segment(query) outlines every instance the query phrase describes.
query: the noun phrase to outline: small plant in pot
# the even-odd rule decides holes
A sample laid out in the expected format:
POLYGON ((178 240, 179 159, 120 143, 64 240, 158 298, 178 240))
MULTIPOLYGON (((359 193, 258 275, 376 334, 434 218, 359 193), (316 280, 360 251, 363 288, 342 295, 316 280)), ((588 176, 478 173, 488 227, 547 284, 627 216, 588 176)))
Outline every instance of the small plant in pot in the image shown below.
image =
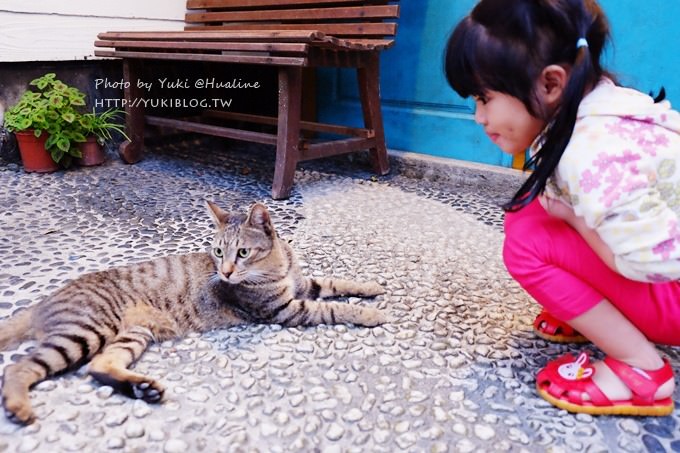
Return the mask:
POLYGON ((105 161, 104 147, 105 143, 112 141, 114 132, 120 133, 126 140, 128 138, 124 131, 124 127, 119 121, 119 115, 126 113, 122 110, 116 109, 110 109, 97 114, 93 108, 93 112, 82 114, 78 120, 82 134, 86 137, 86 141, 79 144, 82 157, 76 160, 77 164, 88 166, 99 165, 105 161))
POLYGON ((55 73, 49 73, 29 83, 36 89, 24 92, 18 102, 7 110, 4 117, 4 127, 16 135, 22 160, 26 171, 47 172, 58 169, 58 163, 68 168, 72 159, 82 156, 77 143, 86 141, 78 121, 82 114, 79 109, 85 106, 85 94, 76 88, 69 86, 57 79, 55 73))

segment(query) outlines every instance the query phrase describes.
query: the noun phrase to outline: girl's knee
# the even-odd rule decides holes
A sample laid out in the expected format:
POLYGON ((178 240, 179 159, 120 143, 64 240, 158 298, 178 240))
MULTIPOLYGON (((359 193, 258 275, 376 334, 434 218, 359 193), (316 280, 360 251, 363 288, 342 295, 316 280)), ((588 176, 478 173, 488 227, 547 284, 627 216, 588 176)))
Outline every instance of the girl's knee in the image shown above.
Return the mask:
POLYGON ((517 280, 521 279, 521 275, 525 273, 528 263, 532 262, 535 258, 527 247, 519 241, 506 238, 503 245, 503 261, 506 268, 510 275, 517 280))

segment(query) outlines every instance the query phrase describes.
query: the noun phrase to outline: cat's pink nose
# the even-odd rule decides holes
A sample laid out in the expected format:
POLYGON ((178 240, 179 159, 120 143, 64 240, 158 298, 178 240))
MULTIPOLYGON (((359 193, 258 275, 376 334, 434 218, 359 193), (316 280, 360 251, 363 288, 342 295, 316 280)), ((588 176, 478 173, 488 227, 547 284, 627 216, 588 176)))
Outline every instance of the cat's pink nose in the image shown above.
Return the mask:
POLYGON ((234 268, 233 264, 225 264, 227 263, 223 264, 221 270, 223 275, 227 278, 234 272, 234 268))

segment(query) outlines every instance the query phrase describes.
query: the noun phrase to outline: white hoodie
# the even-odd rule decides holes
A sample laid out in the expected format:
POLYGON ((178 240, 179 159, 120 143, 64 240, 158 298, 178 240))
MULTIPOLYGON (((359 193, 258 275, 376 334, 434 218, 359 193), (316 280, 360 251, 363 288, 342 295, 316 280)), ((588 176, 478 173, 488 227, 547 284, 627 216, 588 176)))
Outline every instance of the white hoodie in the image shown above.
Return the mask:
POLYGON ((572 206, 576 215, 584 217, 586 224, 595 229, 614 254, 616 267, 621 274, 633 280, 655 282, 680 279, 680 114, 672 109, 668 100, 656 104, 651 97, 634 90, 616 86, 608 79, 604 79, 581 102, 573 135, 546 190, 547 196, 561 199, 572 206))

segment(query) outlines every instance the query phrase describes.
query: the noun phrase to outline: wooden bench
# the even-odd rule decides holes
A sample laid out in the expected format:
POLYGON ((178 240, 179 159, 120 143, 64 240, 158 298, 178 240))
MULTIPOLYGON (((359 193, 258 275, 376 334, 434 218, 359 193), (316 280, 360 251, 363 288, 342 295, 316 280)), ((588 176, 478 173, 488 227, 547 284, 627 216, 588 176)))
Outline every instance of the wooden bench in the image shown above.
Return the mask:
POLYGON ((132 82, 124 90, 126 101, 126 130, 130 139, 121 145, 119 152, 124 162, 133 163, 141 160, 145 124, 267 144, 276 145, 276 157, 272 190, 273 199, 287 198, 291 192, 297 162, 369 149, 373 170, 381 176, 389 172, 380 104, 379 71, 379 52, 393 45, 400 7, 389 0, 188 0, 185 30, 173 32, 104 32, 97 36, 95 56, 123 58, 124 81, 132 82), (275 66, 278 70, 278 117, 265 116, 224 111, 204 111, 200 118, 213 118, 212 123, 200 119, 173 118, 145 115, 142 103, 131 104, 132 100, 144 97, 144 91, 136 85, 143 61, 148 59, 230 63, 275 66), (356 68, 357 72, 364 127, 357 128, 301 120, 301 104, 303 92, 303 68, 336 67, 356 68), (276 134, 213 124, 215 119, 276 126, 276 134), (302 131, 342 138, 315 140, 308 139, 302 131))

